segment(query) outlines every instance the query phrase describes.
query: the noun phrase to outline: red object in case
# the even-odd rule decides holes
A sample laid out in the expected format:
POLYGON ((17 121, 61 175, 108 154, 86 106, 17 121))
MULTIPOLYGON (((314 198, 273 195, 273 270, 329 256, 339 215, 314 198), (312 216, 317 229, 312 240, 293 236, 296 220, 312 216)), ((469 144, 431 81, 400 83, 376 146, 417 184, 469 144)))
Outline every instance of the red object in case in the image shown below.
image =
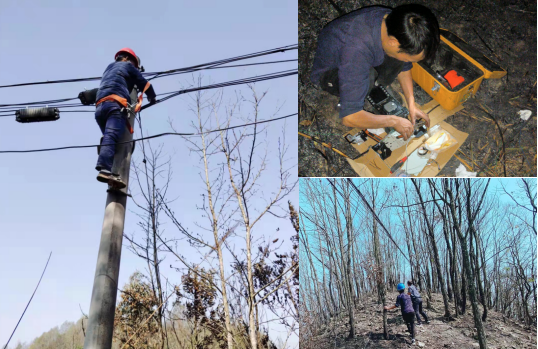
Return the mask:
POLYGON ((444 77, 449 83, 452 89, 454 88, 464 81, 464 79, 462 76, 458 76, 457 72, 454 70, 450 70, 449 72, 444 75, 444 77))

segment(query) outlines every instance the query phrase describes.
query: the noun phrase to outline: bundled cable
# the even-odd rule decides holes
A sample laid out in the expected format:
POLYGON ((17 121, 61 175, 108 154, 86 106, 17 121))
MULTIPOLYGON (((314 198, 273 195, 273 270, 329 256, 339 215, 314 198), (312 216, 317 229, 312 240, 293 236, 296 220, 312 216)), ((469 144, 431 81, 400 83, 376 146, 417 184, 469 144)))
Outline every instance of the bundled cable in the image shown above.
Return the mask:
POLYGON ((113 144, 86 145, 80 146, 68 146, 62 147, 41 149, 27 150, 16 150, 0 151, 0 154, 11 153, 29 153, 42 152, 62 150, 69 149, 74 149, 89 148, 116 145, 134 142, 157 138, 170 135, 183 136, 198 136, 203 134, 207 134, 215 132, 219 132, 233 129, 243 127, 266 123, 288 118, 294 116, 298 115, 298 113, 293 113, 295 114, 291 114, 271 119, 254 122, 223 128, 196 133, 179 133, 171 132, 163 133, 151 136, 143 137, 129 141, 115 143, 113 144))
POLYGON ((156 104, 167 100, 181 94, 197 91, 225 87, 237 85, 242 84, 246 84, 258 82, 273 79, 299 74, 297 70, 290 70, 281 72, 266 74, 256 77, 241 79, 222 83, 187 89, 181 90, 176 92, 168 93, 167 92, 168 96, 156 101, 154 104, 148 104, 142 107, 140 110, 143 110, 151 106, 156 104))
MULTIPOLYGON (((165 93, 157 94, 157 96, 168 96, 156 101, 158 103, 181 94, 193 92, 201 90, 211 89, 237 85, 242 84, 247 84, 284 77, 298 74, 298 70, 288 70, 272 73, 241 79, 204 86, 165 93)), ((31 105, 37 108, 40 107, 47 107, 52 104, 53 108, 72 108, 90 106, 81 103, 59 104, 49 103, 55 101, 44 101, 40 102, 37 102, 14 104, 12 106, 4 105, 5 110, 0 107, 0 117, 11 116, 21 109, 13 109, 13 106, 31 105)), ((80 96, 78 97, 87 102, 91 102, 91 98, 96 99, 96 91, 92 90, 81 92, 80 96), (80 97, 83 93, 83 97, 80 97)), ((94 112, 93 108, 92 110, 76 110, 79 112, 94 112)), ((146 104, 141 110, 145 109, 154 104, 146 104)), ((73 99, 59 99, 58 101, 68 101, 73 99)), ((73 111, 63 111, 66 112, 75 112, 73 111)))
MULTIPOLYGON (((159 72, 142 73, 142 75, 151 80, 156 78, 175 74, 176 73, 188 73, 204 69, 208 69, 228 63, 263 56, 298 49, 298 45, 294 44, 269 50, 262 51, 230 58, 212 62, 182 68, 159 72)), ((91 77, 89 78, 69 79, 37 82, 3 85, 0 88, 15 87, 35 85, 50 84, 64 83, 101 80, 101 77, 91 77)))

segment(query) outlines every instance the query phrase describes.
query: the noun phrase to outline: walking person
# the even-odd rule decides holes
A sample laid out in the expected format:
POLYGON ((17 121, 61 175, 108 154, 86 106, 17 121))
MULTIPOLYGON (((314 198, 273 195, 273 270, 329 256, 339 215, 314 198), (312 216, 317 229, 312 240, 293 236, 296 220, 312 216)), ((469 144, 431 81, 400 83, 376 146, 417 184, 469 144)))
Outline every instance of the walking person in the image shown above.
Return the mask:
POLYGON ((385 306, 384 309, 387 310, 396 309, 394 308, 400 307, 403 318, 411 335, 412 340, 412 344, 415 344, 415 324, 414 326, 415 318, 415 313, 413 308, 413 304, 410 296, 404 293, 405 289, 405 285, 402 283, 397 284, 397 289, 400 294, 397 297, 395 305, 389 306, 385 306))
POLYGON ((416 317, 418 326, 422 326, 421 319, 419 315, 419 314, 423 316, 424 320, 428 325, 429 323, 428 318, 426 313, 423 311, 422 302, 423 304, 422 299, 420 294, 414 285, 412 281, 409 280, 407 283, 408 287, 408 294, 410 295, 413 305, 414 310, 416 317))

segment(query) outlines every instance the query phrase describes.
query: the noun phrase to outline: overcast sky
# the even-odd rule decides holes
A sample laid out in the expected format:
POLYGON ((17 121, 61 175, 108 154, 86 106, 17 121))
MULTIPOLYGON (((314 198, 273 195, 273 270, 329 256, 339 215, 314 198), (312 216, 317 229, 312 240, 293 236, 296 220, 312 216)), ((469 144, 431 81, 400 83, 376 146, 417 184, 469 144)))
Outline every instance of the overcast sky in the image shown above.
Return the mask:
MULTIPOLYGON (((140 57, 147 71, 173 69, 297 43, 297 2, 284 0, 246 1, 135 1, 130 2, 56 0, 50 1, 2 0, 0 4, 0 85, 37 81, 100 76, 120 47, 131 47, 140 57)), ((95 180, 96 149, 91 148, 31 154, 0 154, 0 245, 0 346, 6 342, 33 291, 49 253, 53 253, 47 272, 35 297, 11 342, 14 347, 18 341, 27 342, 67 320, 76 321, 82 315, 79 306, 88 313, 106 197, 106 186, 95 180)), ((100 132, 92 113, 64 113, 58 121, 32 124, 19 124, 12 117, 0 118, 0 150, 27 149, 72 145, 96 144, 99 140, 100 132)), ((151 141, 154 145, 165 144, 166 153, 173 156, 174 176, 171 190, 178 199, 172 207, 189 227, 195 227, 190 218, 200 214, 195 207, 204 188, 199 176, 199 159, 190 153, 184 140, 176 136, 151 141)), ((168 119, 173 119, 177 130, 192 132, 191 123, 196 118, 188 110, 189 96, 179 96, 142 112, 145 129, 149 135, 169 131, 168 119)), ((98 87, 99 81, 0 89, 0 104, 75 97, 83 90, 98 87)), ((257 90, 269 92, 262 105, 260 119, 272 118, 277 107, 282 106, 277 116, 297 113, 297 76, 257 83, 257 90)), ((297 62, 284 64, 204 71, 204 85, 296 68, 297 62)), ((295 118, 268 124, 267 140, 275 145, 283 129, 292 151, 296 155, 297 142, 295 118)), ((151 81, 157 94, 177 90, 192 82, 192 75, 177 75, 151 81)), ((135 269, 144 269, 144 264, 124 247, 119 282, 121 288, 135 269)), ((288 223, 273 217, 258 228, 257 234, 276 234, 277 225, 285 227, 279 231, 290 233, 288 223)), ((250 60, 243 63, 297 58, 297 50, 250 60)), ((136 232, 137 217, 128 211, 124 232, 136 232)), ((225 100, 233 97, 235 90, 249 96, 246 87, 228 87, 225 100)), ((298 206, 298 191, 290 199, 298 206)), ((172 277, 172 270, 162 271, 168 277, 172 277)), ((269 179, 265 184, 269 186, 276 183, 269 179)), ((127 209, 134 209, 129 199, 127 209)))

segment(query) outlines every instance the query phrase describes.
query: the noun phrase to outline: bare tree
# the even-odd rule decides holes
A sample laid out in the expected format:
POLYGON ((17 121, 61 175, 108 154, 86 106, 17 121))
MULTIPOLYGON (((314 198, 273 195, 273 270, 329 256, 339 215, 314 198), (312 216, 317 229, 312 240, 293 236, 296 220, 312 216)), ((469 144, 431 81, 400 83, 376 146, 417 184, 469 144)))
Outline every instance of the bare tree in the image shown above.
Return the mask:
MULTIPOLYGON (((409 181, 375 181, 371 179, 348 180, 328 179, 302 179, 300 188, 301 204, 299 237, 301 242, 300 261, 302 268, 301 276, 300 337, 302 348, 344 347, 343 338, 350 333, 349 307, 362 307, 376 296, 378 303, 383 302, 383 291, 389 290, 409 276, 416 282, 433 310, 433 296, 444 305, 444 318, 465 315, 466 304, 470 302, 471 320, 479 346, 487 348, 487 338, 484 324, 492 310, 501 312, 504 318, 522 322, 526 328, 534 330, 536 323, 536 238, 533 222, 535 214, 531 201, 536 204, 533 192, 536 181, 519 182, 517 189, 506 187, 495 192, 486 179, 437 179, 409 181), (349 291, 347 254, 352 254, 351 292, 349 291), (349 236, 346 226, 355 227, 349 236), (350 195, 347 184, 356 190, 350 195)), ((391 330, 383 323, 383 336, 388 336, 391 330)), ((379 325, 387 320, 379 318, 379 325)))
MULTIPOLYGON (((279 169, 278 174, 280 181, 266 203, 261 206, 256 203, 256 197, 260 195, 258 185, 267 166, 267 150, 257 163, 254 157, 259 140, 259 134, 264 131, 254 124, 251 131, 247 128, 239 130, 224 131, 220 132, 220 147, 225 157, 225 161, 229 182, 235 196, 236 203, 241 217, 245 235, 246 269, 247 297, 249 320, 249 333, 252 349, 258 349, 258 340, 256 335, 258 328, 257 321, 257 305, 270 295, 259 297, 265 286, 255 291, 253 273, 252 236, 254 226, 261 220, 266 213, 271 213, 286 196, 294 190, 297 182, 290 182, 290 172, 286 165, 286 154, 288 149, 283 138, 278 145, 278 157, 279 169), (245 146, 248 141, 249 145, 245 146)), ((253 98, 253 121, 258 122, 260 104, 266 93, 259 95, 255 91, 254 86, 250 86, 253 98)), ((229 126, 236 109, 235 105, 227 110, 227 119, 225 124, 229 126)), ((294 273, 287 275, 294 270, 289 270, 279 276, 275 280, 292 277, 294 273)), ((220 124, 215 103, 213 107, 217 121, 220 124)))

